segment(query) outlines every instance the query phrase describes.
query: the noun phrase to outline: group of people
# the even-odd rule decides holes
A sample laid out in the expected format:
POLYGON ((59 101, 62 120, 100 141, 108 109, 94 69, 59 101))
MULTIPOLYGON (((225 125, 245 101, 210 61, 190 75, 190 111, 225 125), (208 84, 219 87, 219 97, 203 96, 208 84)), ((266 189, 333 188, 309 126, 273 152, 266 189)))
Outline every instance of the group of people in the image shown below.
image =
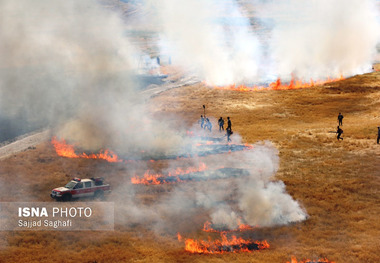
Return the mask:
MULTIPOLYGON (((336 134, 337 132, 337 140, 343 140, 342 136, 343 132, 343 128, 342 130, 340 126, 343 126, 343 119, 344 117, 341 112, 339 112, 338 117, 338 124, 336 134)), ((211 133, 212 127, 212 125, 210 120, 205 116, 201 115, 199 122, 202 129, 208 129, 211 133)), ((230 142, 231 140, 230 136, 233 134, 232 128, 232 124, 230 118, 231 117, 227 117, 227 126, 226 130, 227 142, 230 142)), ((225 122, 223 118, 221 116, 218 120, 219 131, 221 132, 224 131, 224 126, 225 122)), ((380 126, 376 128, 378 128, 377 143, 378 144, 380 144, 380 126)))
MULTIPOLYGON (((339 111, 338 118, 338 124, 336 134, 337 132, 337 140, 343 140, 343 138, 341 136, 343 132, 343 130, 339 127, 343 125, 342 121, 343 121, 344 116, 339 111)), ((378 126, 377 143, 378 145, 380 142, 380 126, 378 126)))
POLYGON ((343 125, 342 123, 344 116, 340 113, 342 112, 339 112, 338 117, 338 124, 336 134, 337 132, 337 140, 343 140, 343 138, 341 138, 341 136, 343 132, 343 130, 339 127, 343 125))
POLYGON ((201 117, 199 121, 200 124, 202 129, 208 129, 211 133, 212 127, 212 125, 209 119, 208 118, 207 119, 205 115, 204 118, 202 114, 201 117))
MULTIPOLYGON (((202 129, 206 129, 210 131, 210 133, 212 129, 212 125, 209 119, 205 116, 201 115, 199 122, 202 129)), ((233 133, 232 128, 232 124, 230 118, 231 117, 227 117, 227 126, 226 130, 227 142, 231 141, 230 137, 233 133)), ((224 126, 225 122, 223 118, 221 116, 218 120, 219 131, 221 132, 224 131, 224 126)))

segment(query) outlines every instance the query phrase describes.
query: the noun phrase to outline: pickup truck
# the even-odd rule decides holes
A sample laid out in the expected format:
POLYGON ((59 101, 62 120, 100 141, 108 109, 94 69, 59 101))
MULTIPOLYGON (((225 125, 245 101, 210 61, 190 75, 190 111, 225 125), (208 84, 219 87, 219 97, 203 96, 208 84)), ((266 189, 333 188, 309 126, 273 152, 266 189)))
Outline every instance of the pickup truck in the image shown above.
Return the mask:
POLYGON ((60 187, 53 189, 50 196, 54 199, 58 201, 70 201, 75 198, 93 197, 94 198, 103 199, 105 193, 110 193, 110 184, 104 184, 104 178, 95 178, 85 179, 75 178, 71 180, 71 181, 67 183, 65 187, 60 187))

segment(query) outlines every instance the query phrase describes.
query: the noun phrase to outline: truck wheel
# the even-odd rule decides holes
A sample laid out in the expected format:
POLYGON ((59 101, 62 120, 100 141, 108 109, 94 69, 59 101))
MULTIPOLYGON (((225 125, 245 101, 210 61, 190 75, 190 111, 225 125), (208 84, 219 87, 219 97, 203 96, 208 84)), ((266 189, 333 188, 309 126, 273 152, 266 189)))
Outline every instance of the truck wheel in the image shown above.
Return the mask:
POLYGON ((62 196, 62 201, 67 202, 67 201, 71 201, 72 196, 68 194, 62 196))
POLYGON ((104 198, 104 192, 101 190, 99 190, 95 192, 94 197, 96 199, 103 200, 104 198))

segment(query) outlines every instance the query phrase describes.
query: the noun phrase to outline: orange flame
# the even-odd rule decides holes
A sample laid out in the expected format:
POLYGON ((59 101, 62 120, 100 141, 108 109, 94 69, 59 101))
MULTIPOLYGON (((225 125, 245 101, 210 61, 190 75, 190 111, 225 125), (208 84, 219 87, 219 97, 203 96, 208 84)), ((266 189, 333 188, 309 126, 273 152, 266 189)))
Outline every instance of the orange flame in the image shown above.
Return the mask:
POLYGON ((218 232, 217 230, 213 229, 212 224, 210 221, 206 221, 204 224, 203 231, 208 232, 218 232))
POLYGON ((254 250, 260 250, 264 249, 269 248, 269 244, 265 241, 256 241, 248 239, 244 239, 240 237, 232 236, 228 238, 226 233, 221 233, 221 239, 213 240, 200 240, 200 241, 193 239, 185 239, 185 250, 194 253, 216 254, 230 252, 236 253, 239 252, 251 252, 254 250))
POLYGON ((173 180, 168 180, 168 178, 172 179, 175 178, 174 182, 179 182, 183 181, 178 177, 181 175, 205 171, 207 168, 206 164, 201 162, 198 167, 189 167, 185 169, 180 167, 175 169, 176 170, 171 171, 166 175, 160 173, 152 174, 151 175, 150 170, 147 170, 141 179, 139 176, 135 176, 131 178, 131 182, 134 184, 156 185, 161 184, 168 183, 173 180))
POLYGON ((59 156, 71 158, 79 158, 96 159, 100 159, 105 160, 109 162, 122 162, 122 160, 120 160, 116 154, 109 150, 101 150, 100 153, 96 154, 89 154, 83 153, 79 154, 75 153, 74 146, 72 145, 67 144, 65 140, 63 139, 59 140, 54 136, 51 141, 54 147, 56 152, 59 156))
POLYGON ((253 86, 249 87, 244 85, 235 86, 237 85, 232 85, 221 87, 214 87, 218 89, 232 90, 244 92, 248 91, 271 90, 287 90, 300 89, 313 87, 317 85, 322 85, 328 83, 339 81, 344 79, 344 77, 340 75, 340 78, 327 78, 327 80, 321 80, 315 81, 311 79, 309 83, 305 82, 301 80, 297 80, 293 77, 290 82, 289 84, 282 84, 280 79, 278 79, 274 82, 270 83, 267 87, 263 86, 253 86))
POLYGON ((307 260, 297 261, 297 260, 295 256, 291 256, 291 262, 287 261, 287 263, 335 263, 334 261, 330 261, 326 258, 319 259, 315 260, 305 259, 307 260))

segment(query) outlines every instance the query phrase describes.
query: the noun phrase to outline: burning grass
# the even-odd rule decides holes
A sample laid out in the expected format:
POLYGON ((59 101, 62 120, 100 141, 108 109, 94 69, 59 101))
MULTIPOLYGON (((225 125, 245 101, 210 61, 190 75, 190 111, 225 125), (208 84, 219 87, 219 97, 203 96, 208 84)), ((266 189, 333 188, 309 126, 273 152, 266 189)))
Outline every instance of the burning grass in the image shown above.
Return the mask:
POLYGON ((339 81, 344 79, 342 75, 340 78, 328 78, 325 80, 319 80, 315 81, 311 79, 310 82, 305 82, 301 80, 297 80, 293 77, 290 82, 286 84, 282 83, 281 79, 277 79, 276 81, 271 83, 267 86, 256 86, 236 85, 223 86, 221 87, 219 86, 215 87, 216 89, 229 90, 244 92, 251 91, 258 91, 266 89, 267 90, 290 90, 299 89, 310 88, 328 83, 339 81))
POLYGON ((245 239, 241 237, 237 237, 236 235, 231 235, 231 233, 236 232, 250 231, 255 229, 254 227, 238 222, 238 226, 237 229, 228 230, 218 229, 214 228, 214 227, 210 221, 206 221, 202 230, 202 231, 212 233, 220 233, 220 239, 214 239, 213 241, 209 235, 208 240, 199 240, 188 238, 183 238, 178 232, 177 237, 180 242, 185 241, 185 250, 192 253, 207 254, 215 254, 231 252, 233 253, 246 252, 250 252, 258 250, 268 249, 270 246, 266 240, 261 241, 253 240, 249 238, 245 239))
MULTIPOLYGON (((301 223, 269 228, 259 228, 247 233, 231 233, 225 237, 235 245, 224 247, 222 235, 202 231, 200 226, 208 220, 206 210, 185 218, 173 218, 170 226, 164 226, 165 231, 160 232, 150 227, 149 222, 134 223, 118 220, 115 232, 2 232, 0 262, 60 262, 64 258, 65 262, 118 262, 138 261, 147 262, 291 262, 291 254, 303 262, 308 258, 320 261, 326 258, 331 262, 380 262, 379 190, 379 147, 376 143, 376 134, 380 119, 378 111, 380 104, 380 73, 376 72, 309 89, 274 91, 260 91, 253 93, 241 93, 228 90, 215 90, 200 85, 167 91, 154 99, 152 111, 158 116, 164 114, 178 114, 189 127, 198 119, 203 110, 201 105, 206 104, 208 116, 231 116, 233 130, 241 134, 244 142, 251 143, 261 140, 271 140, 279 150, 281 164, 276 178, 284 181, 291 196, 300 201, 309 214, 309 219, 301 223), (184 250, 185 241, 179 242, 171 229, 175 229, 185 237, 192 237, 196 247, 208 250, 201 241, 210 246, 218 253, 189 253, 184 250), (226 250, 247 249, 254 245, 255 240, 266 240, 270 247, 256 253, 220 253, 226 250), (327 132, 336 128, 338 112, 342 112, 345 117, 343 121, 344 141, 337 141, 335 135, 327 132), (245 240, 236 245, 232 235, 245 240), (210 234, 218 237, 208 240, 210 234)), ((73 177, 103 176, 113 186, 123 183, 131 184, 130 178, 136 174, 144 174, 146 167, 122 162, 110 163, 94 159, 80 158, 73 159, 58 157, 50 142, 0 161, 1 182, 4 189, 0 193, 1 201, 25 201, 25 197, 34 201, 50 201, 49 192, 53 188, 64 184, 73 177)), ((145 204, 166 197, 173 189, 173 184, 163 184, 152 187, 134 185, 134 190, 138 203, 145 204)), ((120 188, 115 187, 109 198, 121 207, 130 193, 120 188)), ((164 160, 146 163, 151 170, 162 170, 168 168, 164 160)), ((130 209, 125 213, 116 214, 116 218, 135 213, 130 209)), ((233 188, 233 180, 229 177, 227 186, 233 188)), ((186 182, 197 187, 203 186, 198 182, 186 182)))
MULTIPOLYGON (((212 138, 214 137, 204 137, 199 135, 198 138, 199 142, 195 141, 195 145, 197 149, 193 151, 184 153, 178 156, 176 155, 170 155, 151 157, 149 153, 145 156, 140 156, 136 158, 132 159, 122 159, 114 152, 108 149, 104 150, 101 150, 97 153, 91 153, 89 154, 84 152, 80 153, 77 153, 78 151, 74 145, 69 144, 63 139, 59 139, 55 136, 52 137, 51 142, 58 156, 69 158, 74 158, 95 159, 104 160, 112 163, 116 162, 133 163, 136 161, 148 161, 153 162, 157 160, 166 159, 166 160, 173 159, 190 158, 194 157, 228 153, 239 151, 248 150, 252 149, 254 146, 247 144, 242 145, 242 144, 221 143, 222 137, 212 138), (217 143, 213 141, 202 142, 206 139, 214 139, 217 143)), ((190 133, 187 133, 187 135, 194 136, 190 133)))
POLYGON ((168 175, 164 175, 160 173, 151 173, 150 170, 146 171, 141 179, 139 176, 135 176, 131 178, 131 182, 134 184, 143 184, 147 185, 156 184, 161 184, 168 183, 181 182, 185 180, 184 176, 182 175, 187 175, 191 173, 202 172, 200 171, 205 171, 207 168, 206 164, 201 162, 198 167, 193 167, 181 168, 179 167, 173 171, 169 171, 168 175))
POLYGON ((193 181, 196 182, 212 180, 234 178, 246 177, 250 175, 250 174, 247 170, 238 168, 220 168, 215 170, 209 171, 205 164, 201 162, 198 167, 188 167, 184 169, 178 168, 172 172, 167 173, 169 174, 155 173, 151 173, 150 170, 146 171, 142 177, 136 176, 132 177, 130 181, 134 184, 153 185, 181 183, 193 181))
MULTIPOLYGON (((223 232, 220 235, 220 239, 210 240, 205 240, 185 239, 185 250, 192 253, 207 254, 214 254, 232 252, 232 253, 245 252, 251 252, 257 250, 261 250, 269 248, 269 244, 265 241, 255 241, 250 239, 246 239, 233 235, 230 237, 228 237, 227 233, 223 232)), ((178 240, 182 242, 182 237, 178 233, 178 240)))
POLYGON ((87 154, 83 152, 84 153, 77 154, 75 150, 73 145, 67 144, 65 140, 63 139, 60 140, 56 138, 58 137, 53 137, 51 141, 54 147, 56 152, 59 156, 71 158, 79 158, 94 159, 98 159, 105 160, 109 162, 120 162, 123 160, 120 160, 118 156, 113 152, 109 150, 100 150, 100 152, 96 154, 92 153, 93 154, 87 154))

